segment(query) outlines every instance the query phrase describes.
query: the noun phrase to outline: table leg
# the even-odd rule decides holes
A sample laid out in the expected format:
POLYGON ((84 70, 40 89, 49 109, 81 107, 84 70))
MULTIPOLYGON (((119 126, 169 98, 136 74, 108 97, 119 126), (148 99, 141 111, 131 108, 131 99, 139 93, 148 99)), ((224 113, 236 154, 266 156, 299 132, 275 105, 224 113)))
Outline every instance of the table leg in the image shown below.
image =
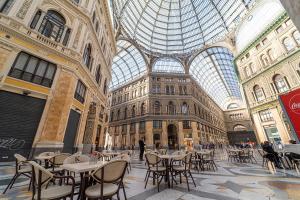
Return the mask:
POLYGON ((78 196, 78 200, 83 200, 87 199, 85 197, 85 191, 86 187, 88 184, 88 178, 87 174, 88 172, 86 173, 80 173, 81 182, 78 196))
POLYGON ((169 166, 169 160, 167 160, 166 165, 166 175, 168 184, 168 188, 172 187, 171 186, 170 184, 170 180, 169 171, 170 173, 169 166))

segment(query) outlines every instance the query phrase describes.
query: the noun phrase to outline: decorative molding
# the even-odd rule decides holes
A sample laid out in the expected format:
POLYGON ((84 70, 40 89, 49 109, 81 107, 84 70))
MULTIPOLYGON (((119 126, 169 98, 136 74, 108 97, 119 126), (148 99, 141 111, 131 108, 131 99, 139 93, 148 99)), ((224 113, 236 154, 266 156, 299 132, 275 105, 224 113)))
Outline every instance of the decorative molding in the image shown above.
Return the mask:
POLYGON ((33 1, 34 0, 25 0, 25 1, 22 6, 19 10, 16 16, 21 19, 24 19, 26 14, 27 14, 28 11, 30 6, 31 6, 31 5, 33 1))
POLYGON ((73 48, 77 49, 80 37, 82 30, 83 25, 81 21, 80 20, 79 25, 77 29, 77 31, 73 44, 73 48))

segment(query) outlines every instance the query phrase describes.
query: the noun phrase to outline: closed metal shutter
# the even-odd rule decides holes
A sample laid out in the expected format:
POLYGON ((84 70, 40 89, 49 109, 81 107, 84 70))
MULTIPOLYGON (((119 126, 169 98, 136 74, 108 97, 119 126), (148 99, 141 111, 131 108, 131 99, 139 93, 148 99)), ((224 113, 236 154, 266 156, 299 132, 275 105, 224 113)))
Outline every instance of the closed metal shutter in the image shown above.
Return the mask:
POLYGON ((0 91, 0 161, 10 161, 14 160, 13 154, 18 153, 26 157, 28 157, 32 148, 32 144, 43 112, 45 105, 46 100, 35 98, 17 94, 4 91, 0 91))
POLYGON ((79 121, 81 114, 71 109, 69 116, 67 127, 65 133, 64 139, 64 143, 63 152, 69 153, 73 153, 75 148, 74 147, 75 141, 77 134, 79 121))

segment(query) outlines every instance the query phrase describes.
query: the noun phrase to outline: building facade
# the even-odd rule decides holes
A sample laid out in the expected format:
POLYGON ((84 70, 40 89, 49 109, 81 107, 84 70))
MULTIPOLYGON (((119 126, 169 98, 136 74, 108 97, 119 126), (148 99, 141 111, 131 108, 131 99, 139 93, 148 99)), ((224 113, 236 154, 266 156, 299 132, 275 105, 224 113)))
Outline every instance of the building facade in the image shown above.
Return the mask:
MULTIPOLYGON (((247 47, 237 55, 236 60, 237 69, 239 76, 247 101, 250 114, 255 126, 258 142, 266 141, 288 143, 289 140, 293 138, 287 118, 280 104, 279 96, 294 90, 300 87, 300 70, 299 66, 300 60, 300 53, 299 49, 300 43, 300 33, 285 12, 280 11, 278 16, 269 19, 270 23, 261 30, 256 36, 253 41, 249 42, 247 47)), ((256 9, 255 7, 252 12, 258 12, 259 6, 264 6, 259 4, 256 9)), ((251 22, 245 22, 244 26, 246 27, 251 22)), ((267 5, 268 1, 262 1, 267 5)), ((248 16, 252 16, 250 12, 248 16)))
POLYGON ((111 63, 116 51, 115 39, 108 6, 106 1, 72 0, 3 0, 0 5, 0 108, 1 112, 0 127, 0 136, 2 143, 10 144, 4 147, 5 155, 2 159, 11 159, 14 152, 21 152, 25 155, 34 154, 45 150, 73 152, 75 147, 81 148, 83 144, 95 144, 100 147, 104 145, 103 136, 108 124, 107 109, 108 85, 111 79, 111 63))
POLYGON ((213 143, 218 144, 228 144, 226 133, 224 117, 222 109, 208 96, 194 79, 189 74, 163 73, 156 73, 158 72, 145 75, 141 78, 112 91, 111 96, 110 127, 109 132, 113 137, 113 146, 117 148, 134 147, 138 147, 138 141, 144 138, 147 147, 155 147, 159 146, 172 149, 177 149, 183 147, 192 147, 200 143, 203 144, 213 143))

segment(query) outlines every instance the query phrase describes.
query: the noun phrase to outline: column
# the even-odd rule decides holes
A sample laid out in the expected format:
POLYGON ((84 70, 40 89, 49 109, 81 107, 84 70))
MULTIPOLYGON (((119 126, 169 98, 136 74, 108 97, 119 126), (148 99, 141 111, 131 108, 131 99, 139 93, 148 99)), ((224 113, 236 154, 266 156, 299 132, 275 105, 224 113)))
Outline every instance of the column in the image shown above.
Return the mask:
POLYGON ((136 149, 139 148, 139 142, 140 138, 139 131, 139 123, 135 123, 135 147, 136 149))
POLYGON ((130 130, 130 124, 125 125, 127 126, 126 133, 126 144, 125 145, 130 148, 131 148, 130 145, 131 145, 130 130))
POLYGON ((259 115, 258 113, 254 113, 253 116, 254 126, 255 124, 256 130, 256 136, 259 144, 260 143, 261 143, 267 140, 268 140, 264 130, 261 124, 259 115))
POLYGON ((191 122, 192 129, 192 133, 193 145, 199 145, 199 142, 200 138, 198 137, 197 122, 191 122))
POLYGON ((144 131, 146 131, 145 136, 146 143, 147 147, 152 148, 153 146, 153 121, 146 121, 146 127, 145 125, 146 130, 144 131))
POLYGON ((183 125, 182 121, 179 121, 178 124, 178 134, 177 132, 178 136, 178 142, 179 146, 185 145, 184 144, 184 136, 183 129, 183 125))
POLYGON ((274 119, 276 123, 276 125, 278 132, 279 133, 283 143, 288 144, 290 139, 291 139, 286 129, 283 121, 278 111, 278 108, 275 108, 271 109, 271 112, 274 119))
POLYGON ((283 6, 286 10, 288 14, 299 31, 300 29, 300 2, 295 0, 280 0, 283 6))
POLYGON ((167 123, 166 121, 162 121, 162 131, 161 140, 161 144, 164 148, 168 148, 168 136, 167 127, 167 123))

